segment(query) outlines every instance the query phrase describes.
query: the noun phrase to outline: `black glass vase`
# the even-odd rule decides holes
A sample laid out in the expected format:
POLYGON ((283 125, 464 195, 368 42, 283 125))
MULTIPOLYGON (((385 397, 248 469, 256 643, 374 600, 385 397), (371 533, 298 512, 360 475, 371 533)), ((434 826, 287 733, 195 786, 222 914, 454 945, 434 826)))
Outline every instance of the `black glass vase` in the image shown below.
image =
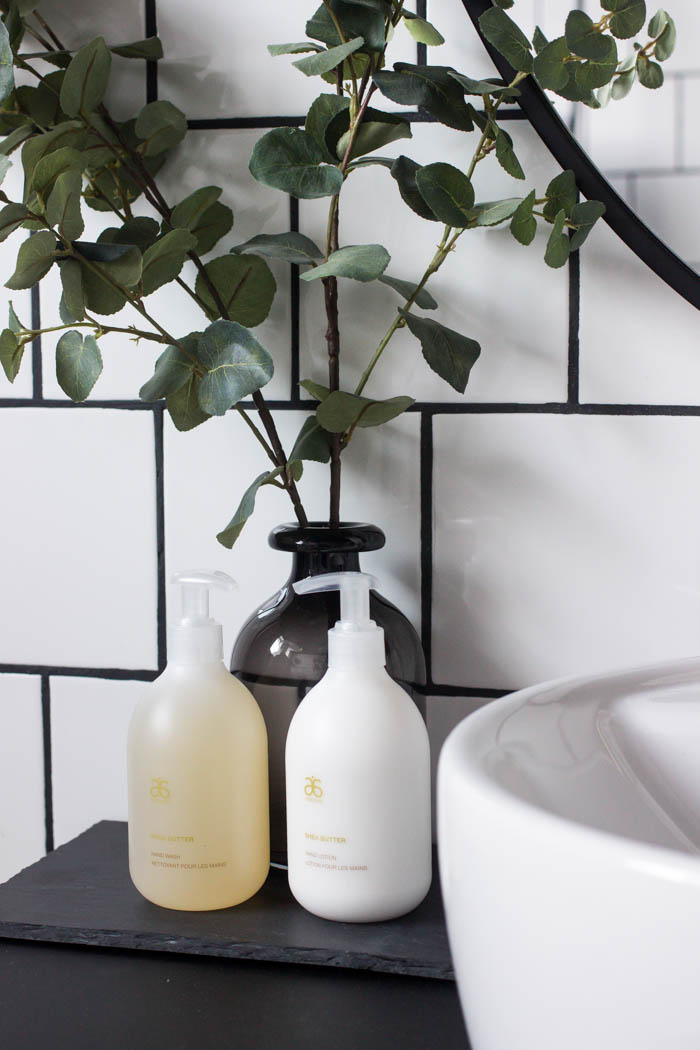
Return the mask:
MULTIPOLYGON (((333 529, 319 522, 303 527, 292 523, 275 528, 269 536, 270 547, 293 554, 291 574, 279 591, 248 618, 234 644, 230 670, 252 690, 262 710, 268 733, 270 787, 271 859, 286 863, 286 824, 284 755, 287 733, 293 714, 308 690, 321 679, 327 668, 327 632, 340 617, 340 600, 338 591, 296 595, 292 583, 310 576, 339 571, 361 571, 359 554, 383 548, 386 536, 377 526, 361 523, 344 523, 333 529)), ((409 620, 391 603, 374 590, 370 593, 370 613, 373 620, 384 629, 388 674, 408 692, 425 718, 425 661, 419 638, 409 620)))

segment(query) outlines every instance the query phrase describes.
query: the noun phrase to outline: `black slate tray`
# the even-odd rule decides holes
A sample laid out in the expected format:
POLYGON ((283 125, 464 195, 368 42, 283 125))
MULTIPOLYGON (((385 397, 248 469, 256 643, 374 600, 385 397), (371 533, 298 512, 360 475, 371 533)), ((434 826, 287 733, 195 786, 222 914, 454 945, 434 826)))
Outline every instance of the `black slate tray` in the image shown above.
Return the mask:
POLYGON ((274 868, 257 896, 235 908, 212 912, 185 912, 162 909, 143 899, 133 886, 128 875, 126 823, 102 821, 0 886, 0 937, 47 942, 162 951, 286 963, 306 964, 453 980, 436 865, 433 884, 425 901, 410 915, 387 923, 358 924, 334 923, 310 915, 295 902, 289 890, 285 871, 274 868))

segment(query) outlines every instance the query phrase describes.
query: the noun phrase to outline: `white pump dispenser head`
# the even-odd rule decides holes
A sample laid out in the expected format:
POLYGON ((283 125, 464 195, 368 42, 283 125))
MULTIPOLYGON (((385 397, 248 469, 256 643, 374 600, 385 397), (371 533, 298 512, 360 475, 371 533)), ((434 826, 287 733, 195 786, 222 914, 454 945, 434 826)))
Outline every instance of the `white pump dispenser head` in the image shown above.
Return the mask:
POLYGON ((168 647, 169 661, 176 664, 218 663, 223 660, 223 639, 221 625, 209 617, 209 591, 212 586, 231 591, 236 587, 235 582, 225 573, 218 571, 188 571, 175 573, 170 582, 181 586, 181 616, 168 625, 168 647))
POLYGON ((329 667, 340 668, 351 668, 361 664, 384 667, 386 661, 383 629, 369 618, 369 590, 377 587, 378 581, 371 575, 355 572, 338 572, 311 577, 294 583, 294 590, 299 594, 335 590, 340 590, 341 618, 328 633, 328 653, 329 667))

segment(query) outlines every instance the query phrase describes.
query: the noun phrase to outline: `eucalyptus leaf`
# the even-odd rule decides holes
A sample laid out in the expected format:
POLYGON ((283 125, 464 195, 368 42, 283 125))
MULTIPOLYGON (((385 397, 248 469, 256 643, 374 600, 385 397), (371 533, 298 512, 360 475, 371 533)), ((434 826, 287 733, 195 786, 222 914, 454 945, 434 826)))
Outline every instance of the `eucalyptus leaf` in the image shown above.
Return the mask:
POLYGON ((637 59, 636 69, 640 84, 649 89, 658 89, 663 85, 664 79, 664 75, 662 67, 657 63, 647 59, 640 54, 637 59))
POLYGON ((112 53, 125 58, 131 58, 151 61, 160 60, 163 56, 163 50, 161 40, 156 36, 152 36, 141 40, 120 45, 110 45, 109 49, 112 53))
POLYGON ((100 236, 100 244, 105 240, 109 243, 131 245, 137 246, 142 253, 156 241, 160 233, 160 228, 157 221, 149 217, 139 216, 126 220, 121 227, 109 227, 100 236))
POLYGON ((79 151, 71 147, 61 147, 50 152, 39 159, 33 169, 29 183, 30 187, 36 192, 42 195, 46 195, 57 178, 62 174, 73 171, 82 172, 83 158, 79 151))
POLYGON ((336 163, 335 149, 340 132, 335 140, 330 143, 327 142, 326 133, 331 123, 338 114, 349 110, 349 99, 341 96, 328 94, 322 94, 314 100, 307 114, 305 124, 305 130, 314 140, 323 154, 323 159, 332 163, 336 163))
POLYGON ((670 17, 665 9, 658 9, 649 22, 647 31, 650 38, 655 39, 659 37, 665 29, 668 23, 670 17))
POLYGON ((631 68, 614 79, 610 85, 611 97, 616 100, 620 100, 628 95, 632 88, 636 79, 636 67, 631 68))
POLYGON ((248 488, 244 494, 232 518, 226 527, 217 534, 217 541, 230 550, 234 545, 247 521, 254 512, 256 496, 261 486, 267 481, 271 480, 271 473, 265 472, 257 477, 248 488))
MULTIPOLYGON (((417 285, 409 281, 398 279, 384 273, 377 279, 382 283, 390 287, 406 300, 412 299, 416 290, 417 285)), ((436 301, 426 288, 422 288, 414 300, 415 304, 422 309, 436 309, 438 305, 436 301)))
POLYGON ((418 189, 416 178, 421 166, 410 158, 401 155, 391 165, 390 172, 397 184, 401 197, 411 210, 423 218, 433 221, 439 221, 424 200, 418 189))
POLYGON ((322 385, 311 380, 302 380, 299 385, 309 393, 310 393, 312 397, 321 402, 330 394, 330 388, 322 385))
POLYGON ((610 30, 615 37, 622 39, 626 39, 636 35, 643 26, 646 19, 646 5, 644 0, 601 0, 601 7, 613 13, 609 23, 610 30))
POLYGON ((550 233, 545 253, 545 263, 552 268, 558 268, 564 265, 568 259, 570 248, 570 242, 567 234, 564 229, 566 218, 566 212, 562 208, 557 214, 550 233))
POLYGON ((31 126, 24 126, 18 127, 0 141, 0 155, 9 155, 26 141, 32 135, 33 131, 31 126))
MULTIPOLYGON (((248 327, 255 327, 267 318, 276 290, 275 279, 266 262, 258 256, 230 254, 213 259, 203 267, 208 280, 216 290, 230 319, 248 327)), ((195 284, 195 291, 205 305, 211 318, 220 317, 220 310, 203 275, 199 272, 195 284)))
POLYGON ((385 7, 379 5, 357 4, 340 0, 327 0, 329 6, 322 4, 306 24, 306 34, 313 39, 320 40, 330 48, 342 43, 328 7, 340 24, 346 40, 359 36, 364 38, 363 50, 371 52, 383 52, 385 45, 385 7))
POLYGON ((84 228, 80 207, 82 184, 82 177, 80 171, 73 169, 62 172, 56 179, 46 205, 46 215, 50 225, 58 228, 62 239, 67 243, 76 240, 82 235, 84 228))
POLYGON ((449 74, 454 80, 458 82, 466 94, 474 96, 481 96, 485 94, 506 99, 515 98, 521 94, 517 88, 510 87, 501 80, 491 80, 487 79, 477 80, 451 70, 449 74))
POLYGON ((564 37, 559 37, 546 44, 538 53, 534 59, 533 70, 535 76, 541 86, 555 91, 565 87, 569 80, 569 70, 565 61, 569 56, 569 50, 564 37))
POLYGON ((16 313, 12 302, 8 302, 8 326, 11 331, 17 334, 23 331, 23 326, 19 320, 16 313))
POLYGON ((167 233, 146 249, 143 255, 141 282, 142 295, 146 296, 173 280, 179 275, 188 253, 196 245, 196 239, 193 233, 185 229, 177 228, 167 233))
POLYGON ((270 381, 275 370, 270 356, 246 328, 232 321, 218 320, 209 326, 201 336, 198 347, 198 356, 207 371, 199 386, 199 403, 202 410, 209 415, 222 415, 240 400, 257 391, 270 381))
POLYGON ((479 25, 482 33, 486 39, 490 43, 504 56, 514 69, 528 73, 532 71, 533 61, 528 39, 512 19, 499 7, 493 7, 484 12, 479 19, 479 25))
POLYGON ((152 157, 176 146, 185 136, 187 129, 187 122, 184 113, 167 100, 159 100, 147 104, 140 111, 135 124, 135 135, 141 140, 143 151, 146 157, 152 157))
POLYGON ((533 46, 536 54, 539 54, 547 44, 548 40, 543 33, 540 27, 536 25, 533 35, 533 46))
POLYGON ((70 117, 92 113, 102 101, 107 87, 111 66, 111 55, 102 37, 97 37, 82 47, 75 55, 66 69, 60 93, 60 102, 62 110, 70 117))
MULTIPOLYGON (((411 127, 408 121, 393 114, 381 114, 381 120, 374 119, 368 110, 364 119, 357 130, 350 154, 350 158, 354 159, 383 147, 394 141, 412 137, 411 127)), ((351 133, 349 130, 338 139, 336 149, 337 160, 343 160, 350 140, 351 133)))
POLYGON ((259 234, 245 242, 232 248, 231 252, 237 254, 255 254, 296 264, 310 264, 323 257, 321 250, 311 239, 298 232, 291 231, 278 234, 259 234))
POLYGON ((516 240, 523 245, 529 245, 535 237, 537 229, 537 219, 532 215, 536 197, 536 191, 532 190, 522 201, 514 213, 510 225, 510 231, 516 240))
POLYGON ((566 217, 570 214, 578 199, 578 191, 573 170, 567 169, 551 180, 546 190, 547 201, 544 206, 543 213, 546 219, 553 222, 560 210, 563 209, 566 217))
POLYGON ((465 228, 472 218, 471 212, 474 204, 474 189, 468 177, 458 169, 450 164, 438 162, 421 167, 416 174, 416 183, 419 191, 425 202, 436 217, 450 227, 465 228))
POLYGON ((373 400, 342 391, 333 391, 322 402, 316 410, 316 418, 323 429, 330 433, 341 434, 349 431, 356 426, 367 427, 382 425, 406 411, 415 402, 411 397, 400 396, 381 401, 373 400))
POLYGON ((295 61, 293 65, 306 75, 311 76, 321 75, 334 69, 349 55, 358 50, 364 43, 363 37, 359 36, 344 43, 325 51, 320 52, 295 61))
POLYGON ((420 341, 424 358, 433 371, 460 393, 464 393, 472 367, 478 358, 481 350, 479 343, 431 319, 417 316, 403 310, 399 310, 412 334, 420 341))
POLYGON ((376 244, 352 245, 341 248, 331 254, 326 262, 302 274, 301 279, 307 281, 317 280, 328 277, 346 277, 362 282, 367 282, 377 279, 384 271, 390 260, 390 255, 382 245, 376 244))
POLYGON ((16 335, 11 329, 7 328, 0 333, 0 363, 8 380, 13 383, 19 371, 24 353, 25 343, 20 343, 16 335))
POLYGON ((200 408, 199 401, 199 387, 202 379, 192 372, 184 385, 174 393, 166 397, 166 406, 177 431, 186 432, 205 422, 211 417, 200 408))
POLYGON ((191 230, 201 218, 208 208, 220 198, 222 191, 220 187, 211 185, 202 187, 190 194, 175 206, 172 210, 170 218, 170 225, 174 228, 179 228, 191 230))
POLYGON ((592 19, 584 11, 576 9, 570 12, 566 20, 565 38, 567 46, 570 52, 583 58, 600 60, 606 58, 609 52, 609 46, 606 39, 596 27, 592 19))
POLYGON ((666 61, 673 53, 676 45, 677 35, 675 24, 671 16, 666 13, 666 23, 665 27, 656 41, 654 49, 654 56, 660 62, 666 61))
POLYGON ((407 10, 402 11, 405 27, 417 42, 430 46, 439 46, 445 43, 445 39, 439 31, 430 22, 407 10))
POLYGON ((4 101, 10 94, 14 87, 14 58, 8 30, 4 23, 0 21, 0 101, 4 101))
POLYGON ((15 272, 5 284, 6 288, 14 289, 32 288, 48 271, 55 260, 56 241, 54 235, 48 231, 43 231, 32 235, 20 245, 15 272))
POLYGON ((134 287, 140 280, 142 269, 142 254, 136 246, 127 244, 117 244, 99 241, 97 243, 82 241, 75 241, 73 247, 79 254, 84 259, 103 268, 107 276, 113 280, 129 288, 134 287))
POLYGON ((61 388, 73 402, 83 402, 88 397, 101 373, 103 368, 101 352, 94 336, 89 334, 84 337, 77 331, 72 330, 63 334, 58 341, 56 349, 56 377, 61 388))
POLYGON ((594 89, 602 86, 611 80, 617 68, 618 57, 616 44, 612 37, 605 36, 600 39, 607 41, 608 52, 606 56, 599 58, 587 60, 576 67, 576 82, 581 88, 594 89))
POLYGON ((249 167, 251 174, 257 181, 301 198, 310 199, 333 195, 339 192, 343 182, 343 177, 338 167, 326 164, 324 153, 313 137, 300 129, 287 127, 272 129, 255 144, 249 167))
POLYGON ((15 203, 11 203, 4 206, 0 211, 0 242, 3 241, 20 227, 27 217, 27 209, 23 204, 15 203))
POLYGON ((85 308, 82 280, 81 266, 77 260, 67 258, 60 261, 59 268, 62 286, 62 296, 67 313, 71 319, 69 323, 74 323, 83 319, 85 308))
POLYGON ((307 52, 320 52, 324 50, 319 44, 309 41, 276 44, 268 44, 267 49, 269 54, 274 57, 283 55, 304 53, 307 52))
POLYGON ((472 226, 491 226, 496 225, 512 217, 522 201, 522 198, 508 198, 495 201, 483 202, 476 204, 473 210, 472 226))
POLYGON ((501 128, 497 128, 496 145, 496 156, 499 163, 504 170, 515 179, 524 180, 525 176, 524 172, 514 150, 512 139, 508 133, 501 128))
POLYGON ((461 88, 451 75, 453 71, 450 67, 426 65, 414 65, 400 62, 394 64, 394 71, 381 70, 374 73, 373 82, 386 97, 401 105, 422 107, 443 124, 457 130, 472 131, 473 123, 461 88))
POLYGON ((323 463, 329 462, 331 453, 328 432, 321 427, 313 415, 305 421, 300 430, 289 456, 289 462, 308 460, 323 463))
MULTIPOLYGON (((157 359, 153 376, 142 386, 139 392, 139 397, 143 400, 149 402, 155 402, 176 393, 187 383, 193 372, 193 363, 179 346, 168 346, 162 354, 157 359)), ((180 341, 185 348, 196 355, 199 339, 201 333, 192 333, 180 341)))
POLYGON ((595 200, 579 202, 571 209, 569 219, 579 228, 571 235, 569 247, 570 251, 575 251, 583 244, 595 224, 605 213, 605 205, 595 200))

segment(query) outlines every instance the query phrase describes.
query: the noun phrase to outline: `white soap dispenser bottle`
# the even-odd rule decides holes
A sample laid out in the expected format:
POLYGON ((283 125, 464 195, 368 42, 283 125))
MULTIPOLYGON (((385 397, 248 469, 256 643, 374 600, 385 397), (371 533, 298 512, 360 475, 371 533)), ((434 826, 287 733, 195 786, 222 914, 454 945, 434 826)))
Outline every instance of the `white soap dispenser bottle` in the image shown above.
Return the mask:
POLYGON ((289 885, 294 896, 305 909, 321 917, 337 921, 362 922, 389 920, 413 910, 425 896, 431 884, 430 756, 427 731, 415 704, 385 671, 384 631, 369 618, 369 591, 377 582, 367 574, 346 572, 316 576, 293 584, 297 593, 341 589, 341 619, 328 634, 328 671, 303 700, 292 719, 286 746, 286 775, 289 885))
POLYGON ((172 577, 182 590, 182 616, 168 627, 168 665, 147 691, 133 713, 128 733, 129 863, 131 878, 140 893, 155 904, 178 910, 211 910, 229 907, 250 898, 264 883, 269 870, 269 834, 267 736, 262 713, 250 692, 223 665, 222 627, 209 617, 209 587, 232 588, 236 585, 221 572, 187 572, 172 577))

